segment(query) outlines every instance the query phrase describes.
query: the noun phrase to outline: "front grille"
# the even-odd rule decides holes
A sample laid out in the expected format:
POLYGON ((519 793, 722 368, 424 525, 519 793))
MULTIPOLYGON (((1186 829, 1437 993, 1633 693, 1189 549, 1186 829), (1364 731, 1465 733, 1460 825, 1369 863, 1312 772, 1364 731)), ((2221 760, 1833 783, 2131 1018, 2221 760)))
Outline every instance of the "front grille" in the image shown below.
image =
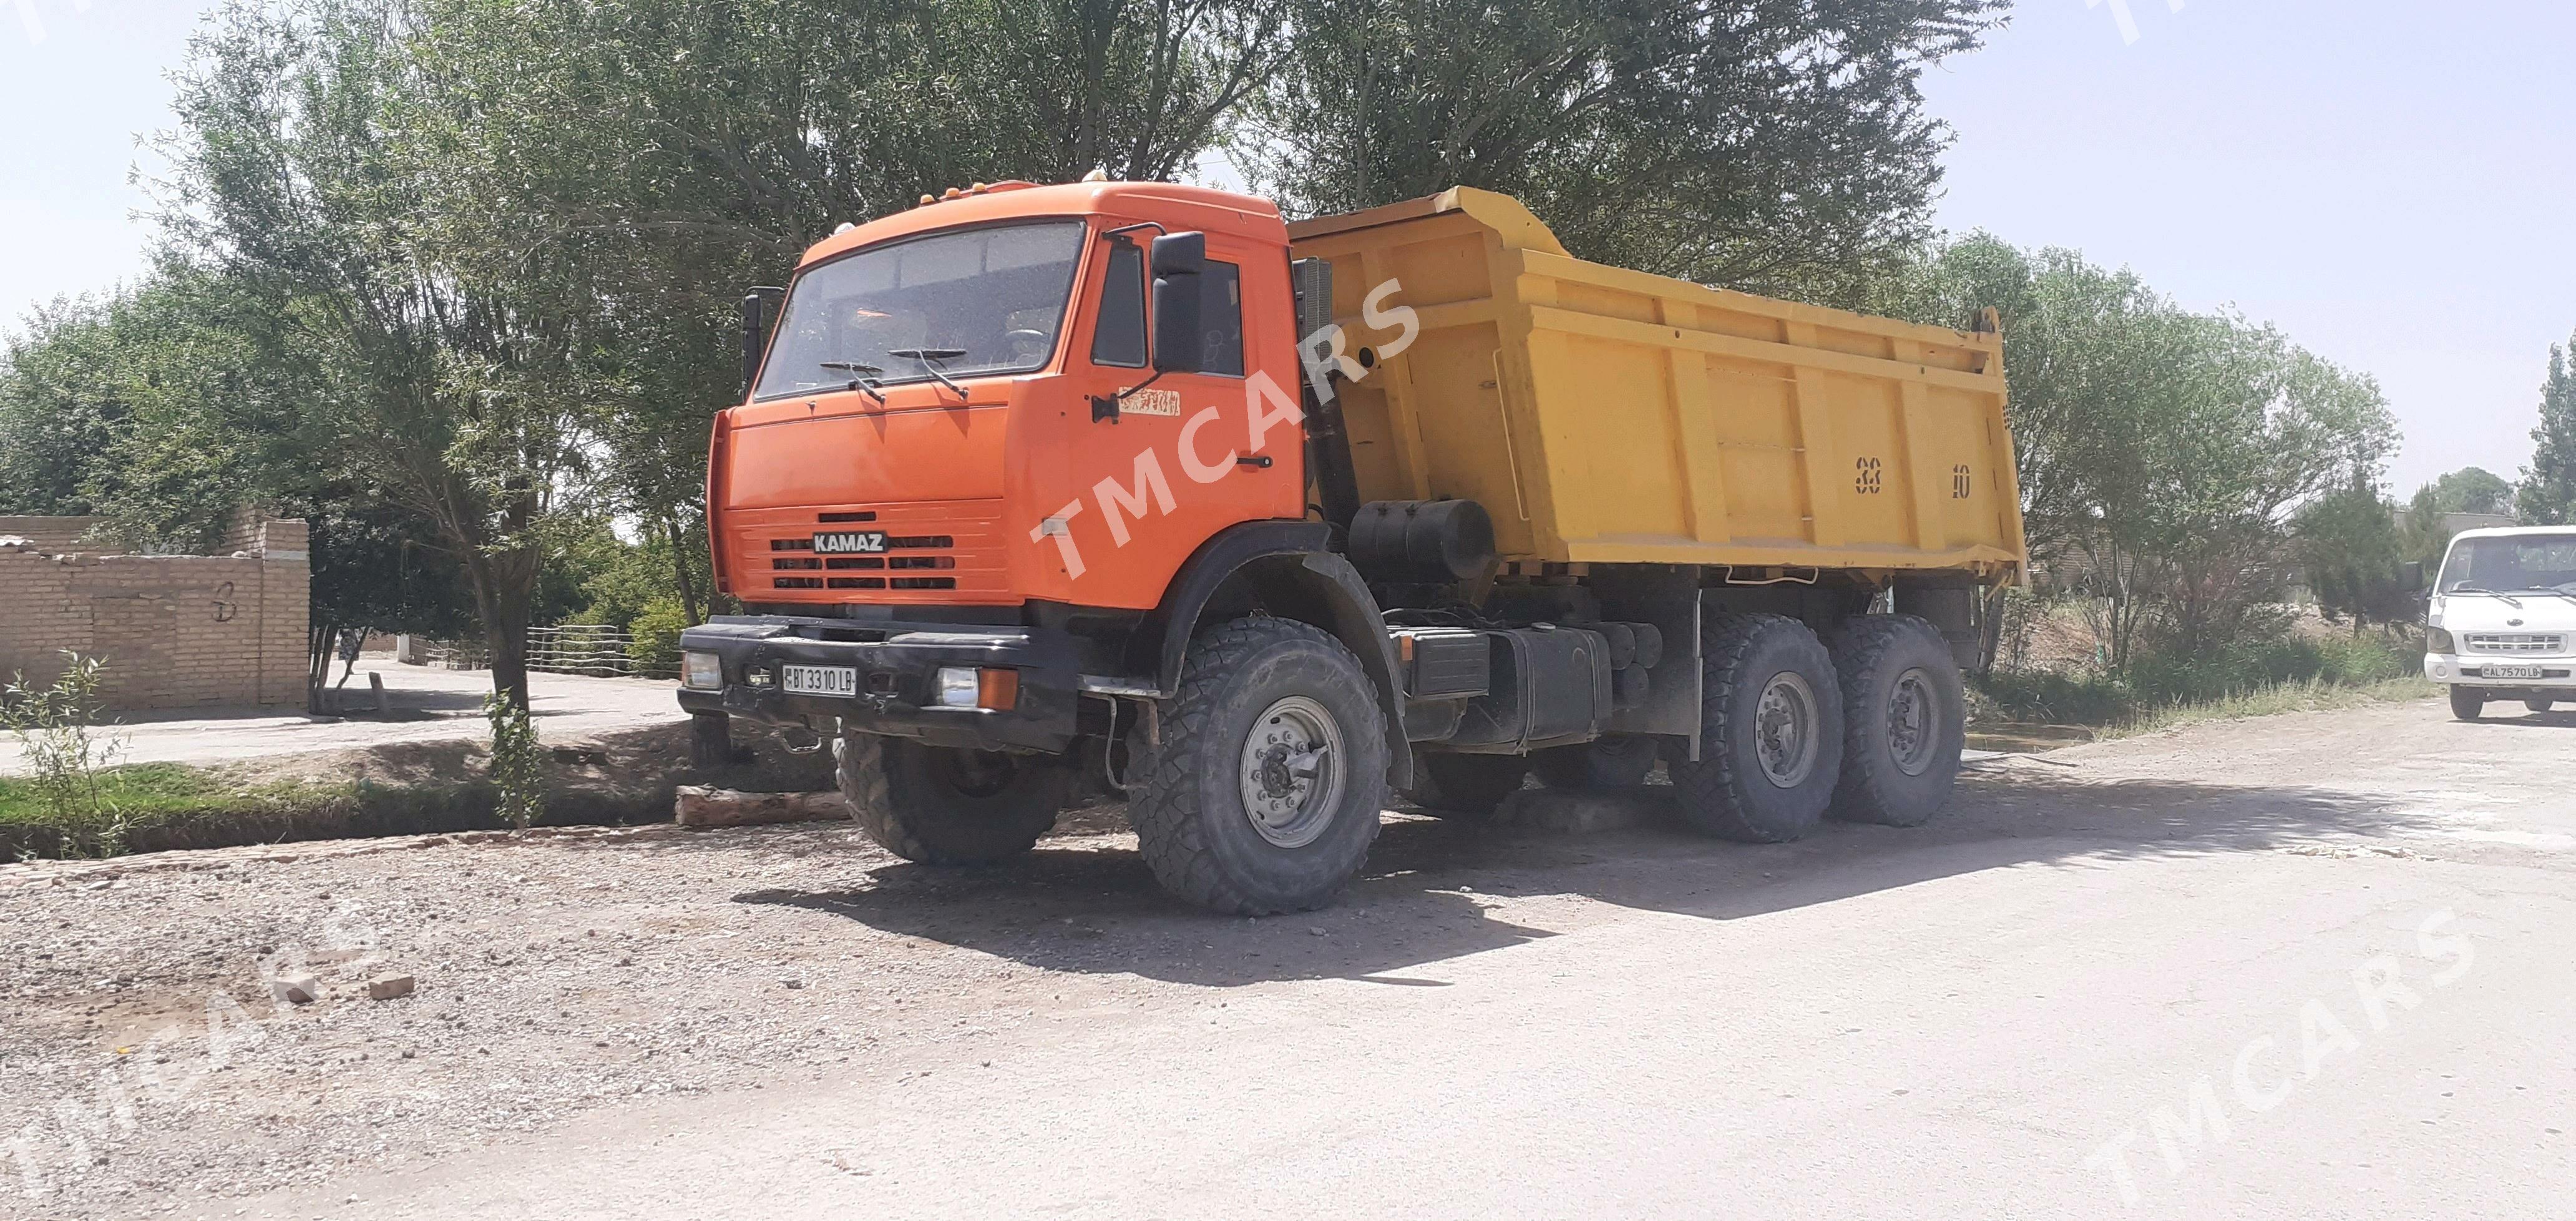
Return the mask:
POLYGON ((743 560, 737 562, 751 584, 781 591, 810 591, 803 599, 812 602, 843 601, 821 592, 873 591, 886 602, 1003 601, 1011 596, 1008 555, 1009 533, 1000 527, 1004 506, 998 500, 878 505, 872 508, 755 510, 738 513, 732 534, 743 560), (882 553, 816 555, 812 538, 819 532, 848 530, 857 521, 884 532, 882 553))
POLYGON ((2561 634, 2519 634, 2485 633, 2464 636, 2466 651, 2474 653, 2513 655, 2549 655, 2565 652, 2565 636, 2561 634))

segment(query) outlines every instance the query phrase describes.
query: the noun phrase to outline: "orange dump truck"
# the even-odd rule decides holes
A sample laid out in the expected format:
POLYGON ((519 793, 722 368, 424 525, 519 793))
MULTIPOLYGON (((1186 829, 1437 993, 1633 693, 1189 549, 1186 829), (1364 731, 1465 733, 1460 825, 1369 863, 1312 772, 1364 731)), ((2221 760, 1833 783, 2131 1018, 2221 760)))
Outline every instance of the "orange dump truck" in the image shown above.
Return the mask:
POLYGON ((1766 299, 1579 261, 1515 200, 1473 189, 1291 226, 1266 200, 1164 183, 979 186, 837 234, 808 251, 771 327, 762 295, 746 301, 746 400, 717 417, 707 482, 718 582, 747 609, 685 632, 683 691, 704 758, 728 753, 733 717, 775 726, 807 750, 830 742, 856 820, 886 848, 915 861, 971 866, 1022 853, 1088 790, 1123 794, 1156 877, 1181 898, 1228 913, 1269 913, 1323 905, 1362 867, 1391 790, 1441 815, 1486 814, 1523 786, 1622 787, 1665 765, 1686 817, 1709 833, 1755 842, 1796 839, 1827 816, 1908 825, 1935 815, 1956 778, 1964 723, 1959 660, 1974 655, 1980 588, 2016 578, 2025 560, 1996 329, 1959 332, 1766 299))

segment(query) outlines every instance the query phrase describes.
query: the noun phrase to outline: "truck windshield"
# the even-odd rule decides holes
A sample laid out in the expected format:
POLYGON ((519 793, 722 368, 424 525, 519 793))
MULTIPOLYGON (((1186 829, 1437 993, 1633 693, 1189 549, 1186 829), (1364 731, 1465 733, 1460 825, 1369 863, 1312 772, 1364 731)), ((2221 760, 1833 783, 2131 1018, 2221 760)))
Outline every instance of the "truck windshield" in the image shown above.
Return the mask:
POLYGON ((1065 312, 1086 226, 1080 220, 1059 220, 950 232, 874 246, 811 268, 796 279, 754 398, 771 398, 842 388, 858 377, 889 383, 932 379, 931 362, 951 378, 1034 371, 1050 359, 1065 312))
POLYGON ((2455 543, 2442 570, 2440 589, 2449 593, 2576 592, 2576 533, 2462 539, 2455 543))

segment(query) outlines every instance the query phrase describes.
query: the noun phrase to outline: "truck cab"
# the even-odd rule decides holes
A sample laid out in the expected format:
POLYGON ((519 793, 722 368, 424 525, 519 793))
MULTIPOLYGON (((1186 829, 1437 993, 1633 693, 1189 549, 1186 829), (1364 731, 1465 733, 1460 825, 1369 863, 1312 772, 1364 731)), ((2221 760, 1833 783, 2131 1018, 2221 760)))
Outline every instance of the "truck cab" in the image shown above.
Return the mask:
POLYGON ((2428 644, 2423 666, 2427 677, 2446 686, 2455 715, 2464 720, 2481 719, 2489 702, 2519 700, 2532 712, 2546 712, 2556 703, 2576 699, 2576 526, 2472 529, 2455 536, 2446 552, 2428 604, 2428 644))
POLYGON ((1996 326, 1950 331, 1725 292, 1576 260, 1515 200, 1471 189, 1291 226, 1267 200, 1173 183, 979 184, 833 235, 806 252, 771 325, 763 294, 746 302, 746 398, 714 421, 707 513, 719 587, 745 608, 683 633, 683 691, 704 763, 728 758, 734 721, 774 726, 795 750, 830 747, 855 820, 890 852, 926 864, 985 865, 1024 852, 1086 791, 1123 796, 1157 880, 1183 899, 1226 913, 1265 914, 1325 904, 1362 866, 1391 791, 1446 816, 1487 816, 1536 778, 1552 787, 1634 786, 1666 766, 1685 819, 1719 836, 1768 842, 1803 836, 1827 815, 1910 826, 1942 807, 1958 768, 1965 718, 1958 657, 1975 653, 1981 592, 2016 577, 2024 559, 1996 326))

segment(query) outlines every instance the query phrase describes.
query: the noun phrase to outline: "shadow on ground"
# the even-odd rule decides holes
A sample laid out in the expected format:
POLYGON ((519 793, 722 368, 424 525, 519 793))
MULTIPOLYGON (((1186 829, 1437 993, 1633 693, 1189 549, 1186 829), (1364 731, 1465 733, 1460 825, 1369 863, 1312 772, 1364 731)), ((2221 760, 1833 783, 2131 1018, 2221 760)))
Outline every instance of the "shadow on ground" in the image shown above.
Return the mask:
POLYGON ((1288 979, 1351 978, 1391 984, 1431 984, 1401 974, 1411 968, 1552 935, 1491 915, 1484 897, 1570 894, 1620 906, 1724 921, 1839 900, 1986 869, 2030 865, 2079 868, 2096 862, 2266 850, 2327 835, 2387 833, 2411 824, 2393 805, 2342 792, 2140 780, 2093 782, 2043 775, 1970 774, 1944 821, 1916 830, 1834 824, 1799 844, 1758 846, 1713 841, 1686 830, 1673 815, 1644 828, 1585 836, 1553 835, 1412 814, 1390 814, 1365 873, 1332 909, 1259 921, 1187 911, 1157 889, 1115 805, 1085 811, 1068 831, 1015 862, 982 870, 943 869, 898 862, 868 868, 848 886, 822 890, 759 890, 735 896, 737 902, 797 907, 885 932, 935 941, 1065 972, 1118 973, 1216 987, 1288 979))

